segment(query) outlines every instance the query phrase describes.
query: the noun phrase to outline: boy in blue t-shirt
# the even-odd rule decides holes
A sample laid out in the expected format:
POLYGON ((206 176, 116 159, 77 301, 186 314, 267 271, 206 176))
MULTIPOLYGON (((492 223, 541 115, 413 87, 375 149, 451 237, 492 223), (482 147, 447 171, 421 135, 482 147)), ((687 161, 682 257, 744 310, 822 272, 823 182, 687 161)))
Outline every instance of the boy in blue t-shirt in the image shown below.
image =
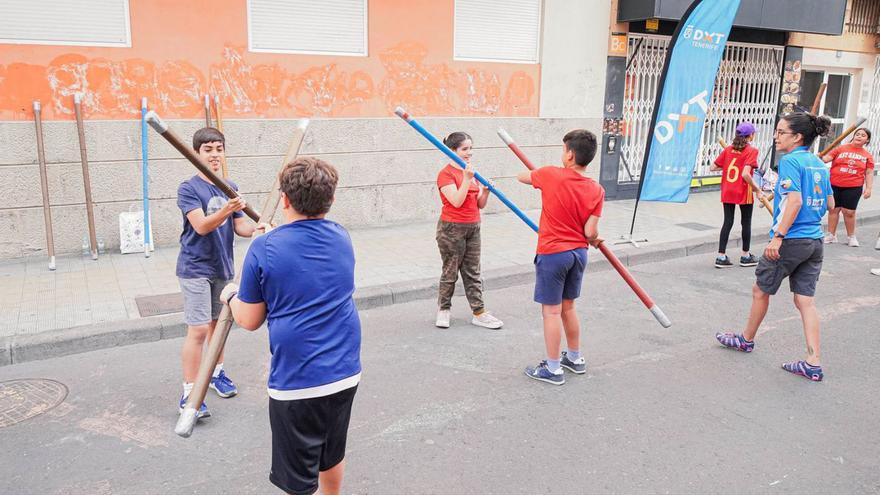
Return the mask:
MULTIPOLYGON (((241 213, 246 204, 243 198, 230 199, 200 172, 179 185, 177 196, 177 204, 182 214, 183 224, 176 270, 184 300, 184 316, 187 332, 182 349, 183 393, 178 406, 182 410, 195 380, 201 360, 203 344, 213 335, 221 307, 218 297, 223 287, 234 277, 233 254, 234 234, 250 238, 256 229, 241 213)), ((219 130, 209 127, 198 130, 193 137, 193 148, 204 162, 215 172, 219 173, 225 154, 225 137, 219 130)), ((238 391, 223 369, 223 353, 209 384, 221 398, 233 397, 238 391)), ((199 418, 210 415, 204 402, 199 409, 199 418)), ((226 181, 235 191, 238 187, 230 181, 226 181)))
POLYGON ((315 493, 319 485, 323 494, 339 494, 343 477, 345 449, 352 404, 361 373, 360 354, 361 327, 354 301, 354 254, 349 233, 337 223, 323 219, 333 203, 338 174, 330 164, 316 158, 300 157, 286 166, 279 177, 284 216, 287 222, 253 241, 244 260, 240 288, 229 283, 219 298, 230 306, 232 316, 243 329, 256 330, 268 319, 271 364, 268 382, 269 413, 272 436, 272 464, 269 478, 272 483, 289 493, 315 493))
POLYGON ((775 134, 776 150, 785 154, 779 162, 778 179, 775 189, 773 223, 770 232, 770 240, 756 268, 756 282, 753 288, 753 299, 748 320, 743 334, 717 333, 716 338, 722 345, 745 352, 752 352, 757 331, 768 309, 770 296, 776 294, 784 279, 788 278, 795 305, 800 313, 807 345, 806 358, 783 364, 783 370, 820 382, 824 376, 820 362, 819 316, 815 306, 814 298, 823 260, 823 236, 821 221, 826 212, 834 209, 834 199, 827 167, 814 155, 808 151, 816 137, 827 134, 830 128, 830 119, 805 113, 793 113, 780 118, 775 134))

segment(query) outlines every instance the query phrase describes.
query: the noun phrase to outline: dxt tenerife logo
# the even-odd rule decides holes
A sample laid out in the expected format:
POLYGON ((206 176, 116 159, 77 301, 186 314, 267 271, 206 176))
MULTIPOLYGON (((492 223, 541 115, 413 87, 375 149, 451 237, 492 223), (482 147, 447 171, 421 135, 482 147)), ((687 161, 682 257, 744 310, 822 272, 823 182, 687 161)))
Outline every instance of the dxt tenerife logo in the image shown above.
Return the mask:
POLYGON ((703 48, 712 50, 716 50, 721 46, 726 35, 725 33, 711 32, 697 28, 692 25, 688 25, 684 31, 683 36, 686 39, 691 40, 692 45, 699 48, 703 48))
POLYGON ((704 90, 682 104, 681 109, 681 113, 672 113, 668 114, 666 119, 658 121, 655 127, 654 136, 660 144, 664 144, 671 140, 676 133, 680 134, 684 132, 687 124, 699 122, 700 120, 696 112, 692 112, 693 106, 697 106, 704 116, 708 109, 708 90, 704 90), (673 125, 674 121, 678 125, 673 125))

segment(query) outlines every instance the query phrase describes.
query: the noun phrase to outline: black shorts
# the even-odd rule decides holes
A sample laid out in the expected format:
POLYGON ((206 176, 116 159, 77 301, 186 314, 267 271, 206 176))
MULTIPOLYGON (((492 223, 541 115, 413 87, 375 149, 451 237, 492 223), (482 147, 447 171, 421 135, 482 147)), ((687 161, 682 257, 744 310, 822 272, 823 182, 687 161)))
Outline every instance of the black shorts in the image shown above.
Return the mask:
POLYGON ((856 210, 863 191, 862 186, 854 187, 840 187, 832 185, 833 194, 835 203, 835 207, 852 210, 856 210))
POLYGON ((277 400, 270 398, 269 415, 272 434, 272 464, 269 478, 272 483, 287 493, 308 495, 317 492, 319 472, 331 469, 344 459, 348 429, 353 401, 357 388, 356 386, 328 396, 298 400, 277 400))
POLYGON ((792 293, 810 297, 814 296, 823 261, 823 239, 783 239, 778 261, 771 261, 762 255, 756 268, 756 283, 763 292, 771 295, 776 294, 783 280, 788 277, 792 293))

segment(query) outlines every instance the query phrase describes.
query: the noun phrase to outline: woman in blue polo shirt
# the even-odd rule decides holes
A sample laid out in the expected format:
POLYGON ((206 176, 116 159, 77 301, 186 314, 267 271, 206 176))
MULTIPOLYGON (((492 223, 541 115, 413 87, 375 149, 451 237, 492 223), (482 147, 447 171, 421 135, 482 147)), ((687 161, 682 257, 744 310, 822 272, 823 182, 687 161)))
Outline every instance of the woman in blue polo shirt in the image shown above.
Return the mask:
POLYGON ((770 296, 776 293, 784 279, 788 278, 795 305, 800 313, 807 345, 807 354, 805 359, 782 364, 784 370, 820 382, 823 377, 820 359, 819 318, 814 301, 815 291, 823 260, 823 232, 820 224, 826 212, 834 209, 834 199, 828 170, 819 158, 807 151, 816 138, 829 133, 831 122, 827 117, 803 113, 792 113, 781 118, 777 126, 774 139, 777 151, 784 154, 779 163, 779 175, 775 191, 773 222, 770 232, 770 240, 756 268, 756 282, 753 288, 753 301, 745 329, 740 335, 731 332, 715 334, 721 345, 750 353, 755 345, 753 340, 768 309, 770 296))

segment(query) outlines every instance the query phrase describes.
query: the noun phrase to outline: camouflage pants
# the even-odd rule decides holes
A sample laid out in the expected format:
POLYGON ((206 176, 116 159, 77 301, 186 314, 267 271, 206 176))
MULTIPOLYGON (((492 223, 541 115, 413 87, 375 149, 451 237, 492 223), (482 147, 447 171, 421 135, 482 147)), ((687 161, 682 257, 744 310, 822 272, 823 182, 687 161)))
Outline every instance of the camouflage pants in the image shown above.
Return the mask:
POLYGON ((460 272, 465 290, 465 294, 474 313, 480 313, 485 309, 482 297, 482 282, 480 272, 480 252, 481 248, 480 231, 480 223, 467 224, 447 222, 440 220, 437 226, 436 238, 442 261, 442 273, 440 278, 438 304, 441 309, 449 309, 459 273, 460 272))

